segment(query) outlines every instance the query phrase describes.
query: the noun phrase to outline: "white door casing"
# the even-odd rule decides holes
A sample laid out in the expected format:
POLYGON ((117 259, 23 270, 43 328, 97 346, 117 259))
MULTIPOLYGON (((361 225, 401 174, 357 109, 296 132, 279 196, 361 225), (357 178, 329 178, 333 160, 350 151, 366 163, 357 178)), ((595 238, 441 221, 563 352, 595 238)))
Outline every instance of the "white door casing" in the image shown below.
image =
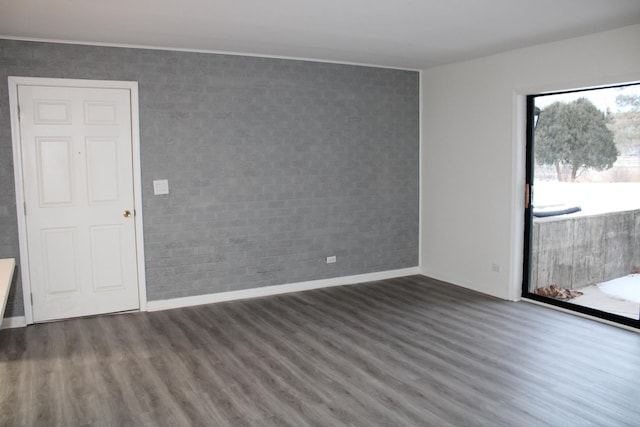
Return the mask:
POLYGON ((14 137, 14 164, 16 171, 16 196, 18 211, 26 323, 146 308, 142 243, 142 220, 139 208, 136 216, 136 206, 140 206, 139 151, 137 116, 137 84, 127 82, 105 82, 44 79, 10 78, 10 88, 20 116, 16 121, 12 113, 12 129, 14 137), (124 216, 125 211, 131 212, 131 216, 124 216))

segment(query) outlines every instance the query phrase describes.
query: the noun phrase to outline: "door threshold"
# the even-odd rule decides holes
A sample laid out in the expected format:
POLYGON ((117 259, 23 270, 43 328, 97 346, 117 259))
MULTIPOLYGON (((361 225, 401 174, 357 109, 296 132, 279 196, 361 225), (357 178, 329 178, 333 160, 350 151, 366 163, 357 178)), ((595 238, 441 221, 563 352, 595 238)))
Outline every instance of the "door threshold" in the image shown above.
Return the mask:
POLYGON ((523 296, 520 300, 525 302, 530 303, 552 309, 580 317, 592 320, 612 326, 631 331, 640 334, 640 329, 636 327, 631 326, 620 323, 594 316, 584 313, 555 305, 532 299, 523 296))
POLYGON ((61 318, 51 319, 34 322, 32 325, 51 323, 56 322, 60 322, 73 320, 86 319, 90 319, 99 317, 120 315, 125 314, 135 313, 139 313, 142 311, 139 309, 133 309, 129 310, 119 311, 114 312, 91 314, 82 316, 78 316, 61 318))

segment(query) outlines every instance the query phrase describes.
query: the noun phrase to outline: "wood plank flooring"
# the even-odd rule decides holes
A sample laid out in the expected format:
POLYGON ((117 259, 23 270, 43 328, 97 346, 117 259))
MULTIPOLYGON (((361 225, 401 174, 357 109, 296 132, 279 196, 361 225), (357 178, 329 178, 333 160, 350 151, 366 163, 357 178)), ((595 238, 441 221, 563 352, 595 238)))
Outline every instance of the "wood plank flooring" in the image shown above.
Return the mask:
POLYGON ((640 334, 530 304, 505 302, 420 276, 404 278, 160 312, 127 314, 78 319, 0 331, 0 425, 13 426, 498 426, 640 426, 640 334))

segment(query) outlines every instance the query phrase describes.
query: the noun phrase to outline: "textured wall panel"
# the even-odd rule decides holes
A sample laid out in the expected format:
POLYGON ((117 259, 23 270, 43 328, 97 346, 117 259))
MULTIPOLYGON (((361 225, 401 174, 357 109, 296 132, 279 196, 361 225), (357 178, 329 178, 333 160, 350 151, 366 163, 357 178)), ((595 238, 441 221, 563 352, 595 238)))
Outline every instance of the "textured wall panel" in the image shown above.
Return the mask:
MULTIPOLYGON (((418 226, 419 76, 417 72, 289 60, 211 54, 100 47, 0 40, 0 81, 5 82, 8 75, 23 76, 139 81, 140 119, 147 286, 149 301, 410 267, 418 265, 418 226), (170 195, 153 196, 152 179, 169 179, 170 195), (326 265, 325 256, 337 255, 337 263, 326 265)), ((0 257, 18 257, 18 247, 7 87, 0 84, 0 184, 0 257)), ((13 291, 6 316, 23 314, 21 293, 13 291)))

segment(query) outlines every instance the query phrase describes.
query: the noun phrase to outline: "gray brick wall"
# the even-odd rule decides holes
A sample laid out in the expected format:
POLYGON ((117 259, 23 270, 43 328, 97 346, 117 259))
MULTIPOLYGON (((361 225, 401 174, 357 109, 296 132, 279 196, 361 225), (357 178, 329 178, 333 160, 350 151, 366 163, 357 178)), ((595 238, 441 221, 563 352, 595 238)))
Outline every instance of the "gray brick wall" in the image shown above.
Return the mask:
MULTIPOLYGON (((0 257, 18 257, 18 245, 8 103, 7 75, 139 81, 140 119, 147 287, 149 301, 411 267, 418 265, 418 221, 419 77, 417 72, 312 62, 224 55, 0 40, 0 113, 0 182, 5 190, 0 195, 0 257), (152 179, 168 178, 171 192, 168 196, 153 196, 152 179), (325 264, 325 256, 337 255, 337 264, 325 264)), ((18 281, 8 303, 7 317, 24 314, 18 281)))

